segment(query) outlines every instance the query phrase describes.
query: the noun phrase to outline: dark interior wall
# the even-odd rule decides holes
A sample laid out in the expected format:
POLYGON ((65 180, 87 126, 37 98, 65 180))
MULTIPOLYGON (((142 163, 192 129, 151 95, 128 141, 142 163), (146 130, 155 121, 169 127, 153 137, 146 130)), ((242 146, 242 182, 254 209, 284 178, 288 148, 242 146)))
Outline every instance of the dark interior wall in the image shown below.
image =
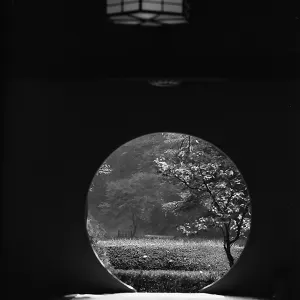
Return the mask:
MULTIPOLYGON (((280 100, 285 108, 280 111, 250 111, 245 108, 238 111, 212 110, 195 112, 196 104, 190 109, 186 107, 186 117, 179 116, 184 110, 174 102, 158 109, 153 98, 141 93, 139 98, 130 95, 112 96, 105 94, 110 87, 94 82, 59 83, 28 79, 14 81, 9 85, 5 118, 6 129, 3 222, 4 269, 7 273, 6 280, 14 286, 16 293, 37 292, 60 294, 75 293, 95 293, 110 292, 114 289, 106 279, 90 247, 85 229, 85 209, 87 192, 93 176, 105 158, 121 144, 139 135, 160 131, 179 131, 195 135, 207 140, 219 147, 237 164, 247 183, 253 200, 253 222, 248 247, 255 249, 254 254, 245 254, 257 268, 267 262, 270 267, 265 276, 274 274, 279 270, 293 272, 299 263, 298 253, 299 229, 296 206, 298 201, 297 184, 298 149, 296 143, 298 139, 298 114, 287 106, 287 102, 295 99, 294 84, 289 83, 259 84, 249 86, 241 84, 231 84, 225 87, 214 86, 210 95, 207 89, 203 89, 192 97, 203 104, 203 99, 217 97, 225 101, 239 97, 239 101, 255 101, 259 98, 280 100)), ((256 285, 256 279, 249 270, 249 281, 256 285)), ((261 287, 266 293, 271 287, 261 287)))

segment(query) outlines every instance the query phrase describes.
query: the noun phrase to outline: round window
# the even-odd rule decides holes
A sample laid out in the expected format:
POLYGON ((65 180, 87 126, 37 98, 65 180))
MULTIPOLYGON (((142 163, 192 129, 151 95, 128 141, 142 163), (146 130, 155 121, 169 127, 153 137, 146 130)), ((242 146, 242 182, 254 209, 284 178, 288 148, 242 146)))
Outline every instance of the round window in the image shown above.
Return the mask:
POLYGON ((200 138, 180 133, 160 132, 139 137, 119 147, 103 162, 93 179, 88 195, 88 211, 87 228, 92 246, 104 265, 118 278, 141 292, 198 292, 205 286, 219 279, 235 264, 245 245, 250 230, 251 216, 250 195, 246 184, 239 170, 230 158, 214 145, 200 138))

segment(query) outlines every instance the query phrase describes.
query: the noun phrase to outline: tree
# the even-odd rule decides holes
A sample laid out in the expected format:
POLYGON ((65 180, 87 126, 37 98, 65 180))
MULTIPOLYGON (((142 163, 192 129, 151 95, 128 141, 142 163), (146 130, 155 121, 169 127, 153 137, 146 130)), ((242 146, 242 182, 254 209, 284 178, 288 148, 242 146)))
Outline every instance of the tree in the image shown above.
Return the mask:
POLYGON ((143 222, 149 222, 152 209, 154 208, 156 204, 162 202, 161 197, 159 180, 159 176, 155 174, 142 172, 139 172, 132 175, 131 177, 109 182, 107 184, 107 201, 99 205, 102 214, 113 217, 115 220, 120 219, 124 220, 125 219, 130 220, 132 224, 132 237, 135 236, 139 225, 143 222))
MULTIPOLYGON (((122 221, 121 218, 115 221, 103 214, 101 204, 104 208, 109 199, 107 197, 107 182, 116 182, 122 179, 128 179, 138 173, 151 173, 157 176, 156 173, 154 159, 160 155, 169 148, 169 144, 165 142, 166 138, 164 133, 154 133, 152 134, 145 135, 130 141, 116 149, 106 160, 100 168, 93 180, 88 196, 89 206, 93 214, 104 223, 108 231, 122 221), (98 208, 100 208, 100 213, 98 208)), ((165 202, 180 200, 178 187, 172 184, 161 183, 161 179, 159 188, 161 198, 165 202)), ((139 220, 140 225, 149 229, 151 229, 151 220, 147 223, 139 220)), ((159 205, 156 209, 162 209, 159 205)))
POLYGON ((231 253, 231 245, 250 230, 250 219, 251 215, 250 204, 250 199, 247 187, 240 173, 234 164, 223 153, 219 151, 212 145, 206 142, 187 135, 177 134, 171 134, 168 138, 168 142, 179 147, 168 151, 163 155, 155 160, 158 173, 162 174, 169 182, 180 183, 183 190, 183 195, 182 200, 166 204, 163 208, 176 214, 185 213, 197 209, 198 216, 191 221, 177 227, 178 229, 187 235, 212 228, 215 228, 221 232, 223 236, 223 245, 231 268, 234 263, 234 259, 231 253))
POLYGON ((164 145, 163 143, 164 137, 159 133, 155 133, 153 134, 145 135, 130 141, 116 149, 106 160, 101 166, 93 179, 88 195, 89 203, 98 203, 104 201, 106 197, 106 182, 118 180, 124 178, 128 178, 137 172, 147 172, 151 173, 154 165, 153 161, 157 155, 156 152, 159 151, 160 145, 164 145))
POLYGON ((112 154, 108 160, 114 167, 116 176, 118 177, 113 179, 119 179, 128 177, 137 172, 146 172, 151 173, 154 166, 153 160, 157 157, 158 153, 160 153, 162 146, 167 147, 163 142, 165 138, 161 133, 154 133, 139 137, 128 142, 121 146, 112 154))

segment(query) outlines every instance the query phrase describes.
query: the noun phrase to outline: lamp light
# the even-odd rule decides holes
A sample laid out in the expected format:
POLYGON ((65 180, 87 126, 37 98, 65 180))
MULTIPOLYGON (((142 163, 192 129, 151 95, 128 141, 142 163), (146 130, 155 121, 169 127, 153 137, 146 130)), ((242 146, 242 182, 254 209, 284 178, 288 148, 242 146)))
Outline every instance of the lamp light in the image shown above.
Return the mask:
POLYGON ((188 11, 189 7, 186 0, 107 0, 107 13, 109 20, 116 24, 132 25, 153 26, 184 24, 188 23, 187 19, 188 17, 188 11))
POLYGON ((171 79, 151 79, 148 81, 151 85, 159 87, 173 87, 177 86, 181 84, 181 80, 171 79))

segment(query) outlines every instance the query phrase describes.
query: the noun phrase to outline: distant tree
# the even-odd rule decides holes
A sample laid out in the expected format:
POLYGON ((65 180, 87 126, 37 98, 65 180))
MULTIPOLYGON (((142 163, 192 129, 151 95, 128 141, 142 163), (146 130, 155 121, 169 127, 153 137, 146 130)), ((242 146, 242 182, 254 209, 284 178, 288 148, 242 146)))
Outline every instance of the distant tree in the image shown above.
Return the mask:
POLYGON ((213 145, 201 140, 187 135, 179 134, 169 134, 167 137, 167 143, 177 146, 168 150, 155 161, 158 173, 162 174, 168 181, 176 184, 180 183, 183 191, 181 200, 164 204, 164 209, 175 214, 180 214, 198 210, 198 218, 194 215, 192 221, 178 226, 178 230, 187 235, 212 228, 215 228, 221 232, 223 237, 223 245, 229 262, 230 268, 234 263, 234 259, 231 253, 231 247, 239 238, 244 236, 249 231, 251 214, 250 203, 250 199, 247 187, 240 173, 234 164, 221 152, 216 149, 213 145))
POLYGON ((99 204, 99 208, 104 216, 110 216, 116 220, 121 219, 126 220, 130 220, 132 224, 132 237, 135 236, 139 225, 143 222, 149 222, 152 209, 154 208, 156 204, 162 202, 160 190, 159 177, 160 176, 150 173, 139 172, 134 174, 129 178, 108 182, 106 191, 107 193, 107 201, 99 204))
MULTIPOLYGON (((163 133, 154 133, 139 137, 130 141, 116 149, 106 160, 99 169, 92 182, 88 196, 90 208, 98 219, 101 217, 102 222, 105 224, 108 230, 115 228, 117 224, 123 225, 125 220, 129 218, 111 218, 107 215, 103 214, 103 209, 110 201, 107 197, 107 184, 110 182, 118 182, 124 179, 124 181, 133 180, 129 178, 136 176, 137 173, 145 173, 152 174, 157 177, 155 166, 154 159, 164 152, 170 146, 165 142, 165 137, 163 133), (95 210, 97 206, 99 210, 95 210)), ((179 193, 181 189, 177 185, 164 183, 160 180, 159 188, 160 198, 164 202, 169 202, 171 198, 174 201, 180 199, 179 193)), ((138 222, 141 228, 151 228, 151 221, 139 219, 138 222)))
POLYGON ((106 200, 106 183, 109 181, 115 181, 121 179, 128 178, 138 172, 144 172, 151 173, 154 165, 153 161, 159 152, 160 146, 168 146, 163 143, 164 138, 161 133, 155 133, 143 136, 142 136, 132 140, 122 145, 113 152, 100 167, 94 178, 90 188, 88 197, 89 203, 99 203, 106 200))
POLYGON ((123 178, 127 178, 135 173, 140 172, 144 172, 151 173, 154 166, 153 160, 157 157, 158 153, 161 153, 161 147, 167 147, 163 142, 165 137, 160 133, 154 133, 138 137, 122 145, 112 154, 108 160, 114 167, 115 172, 112 174, 117 176, 112 179, 115 180, 123 178))

